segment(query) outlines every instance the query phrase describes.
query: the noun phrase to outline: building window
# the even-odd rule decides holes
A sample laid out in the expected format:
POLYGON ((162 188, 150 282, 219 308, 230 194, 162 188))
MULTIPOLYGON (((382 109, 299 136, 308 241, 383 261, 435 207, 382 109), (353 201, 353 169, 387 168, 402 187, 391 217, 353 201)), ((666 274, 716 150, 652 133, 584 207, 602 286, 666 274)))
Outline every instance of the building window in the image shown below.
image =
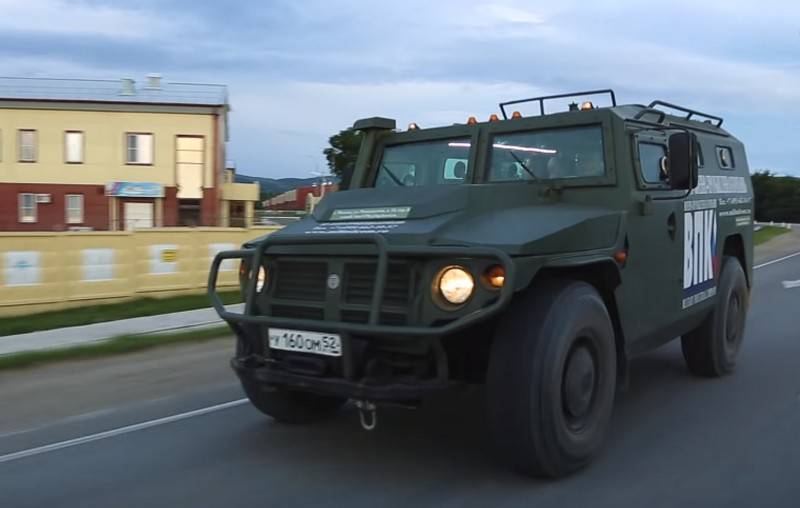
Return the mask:
POLYGON ((67 224, 79 224, 83 223, 83 214, 84 202, 83 195, 75 194, 77 195, 66 195, 66 220, 67 224))
POLYGON ((19 195, 19 221, 23 223, 35 223, 37 220, 37 214, 36 195, 32 193, 23 193, 19 195))
POLYGON ((128 133, 126 136, 126 163, 130 164, 153 165, 153 135, 148 133, 128 133))
POLYGON ((84 133, 80 131, 65 131, 65 162, 72 164, 79 164, 84 162, 84 133))
POLYGON ((203 196, 202 191, 204 180, 204 162, 205 140, 202 136, 184 135, 180 135, 176 137, 176 177, 178 188, 177 197, 180 199, 202 199, 203 196))
POLYGON ((20 162, 36 162, 37 158, 37 132, 34 130, 19 130, 19 156, 18 158, 20 162))

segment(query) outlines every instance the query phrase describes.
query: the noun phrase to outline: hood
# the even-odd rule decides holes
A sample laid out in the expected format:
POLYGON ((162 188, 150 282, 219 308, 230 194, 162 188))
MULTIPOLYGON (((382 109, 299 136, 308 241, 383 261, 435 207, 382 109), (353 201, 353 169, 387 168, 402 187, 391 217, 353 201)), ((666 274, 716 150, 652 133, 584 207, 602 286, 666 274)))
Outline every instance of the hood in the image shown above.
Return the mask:
POLYGON ((530 185, 484 184, 378 189, 358 189, 327 194, 312 215, 275 233, 279 235, 295 235, 360 234, 381 233, 390 243, 400 244, 465 246, 476 245, 497 247, 511 255, 538 255, 608 248, 615 244, 623 212, 607 208, 571 203, 559 198, 542 197, 538 187, 530 185))

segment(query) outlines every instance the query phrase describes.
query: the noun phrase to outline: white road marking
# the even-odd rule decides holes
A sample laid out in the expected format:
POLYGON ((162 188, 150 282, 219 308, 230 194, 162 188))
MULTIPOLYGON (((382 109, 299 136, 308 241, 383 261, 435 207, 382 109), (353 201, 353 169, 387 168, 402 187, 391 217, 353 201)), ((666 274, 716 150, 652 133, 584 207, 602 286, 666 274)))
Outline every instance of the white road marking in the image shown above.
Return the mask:
POLYGON ((118 428, 98 433, 41 446, 0 456, 0 463, 9 462, 45 453, 130 433, 178 421, 219 411, 238 406, 247 403, 249 399, 243 398, 187 412, 156 419, 118 428))
POLYGON ((758 269, 767 266, 798 256, 800 256, 800 252, 797 252, 792 254, 782 257, 778 259, 767 262, 754 266, 754 269, 758 269))
POLYGON ((796 280, 794 281, 782 281, 782 284, 785 289, 797 288, 800 287, 800 280, 796 280))

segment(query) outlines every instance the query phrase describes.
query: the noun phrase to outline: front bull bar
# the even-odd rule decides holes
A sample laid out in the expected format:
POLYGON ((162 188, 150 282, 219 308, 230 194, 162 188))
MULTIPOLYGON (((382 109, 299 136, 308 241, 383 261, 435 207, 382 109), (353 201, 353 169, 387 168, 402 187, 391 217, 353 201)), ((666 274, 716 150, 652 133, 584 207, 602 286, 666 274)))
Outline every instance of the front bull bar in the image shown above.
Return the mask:
POLYGON ((488 318, 502 310, 510 301, 514 288, 514 263, 509 255, 496 248, 477 246, 391 246, 381 234, 361 234, 356 235, 338 234, 324 237, 318 235, 298 236, 269 236, 252 248, 219 252, 212 262, 208 283, 208 293, 214 308, 228 324, 241 323, 303 329, 311 331, 365 334, 376 336, 439 336, 456 331, 488 318), (293 245, 340 245, 371 244, 375 246, 378 258, 375 283, 367 323, 357 323, 281 317, 265 315, 254 315, 253 310, 257 293, 256 288, 257 270, 251 268, 245 293, 245 305, 244 314, 227 311, 216 290, 219 267, 225 259, 251 259, 250 267, 258 267, 271 247, 293 245), (390 255, 400 255, 406 257, 441 257, 452 256, 496 259, 505 271, 505 282, 496 300, 487 306, 438 326, 411 326, 381 325, 379 321, 387 275, 390 255))

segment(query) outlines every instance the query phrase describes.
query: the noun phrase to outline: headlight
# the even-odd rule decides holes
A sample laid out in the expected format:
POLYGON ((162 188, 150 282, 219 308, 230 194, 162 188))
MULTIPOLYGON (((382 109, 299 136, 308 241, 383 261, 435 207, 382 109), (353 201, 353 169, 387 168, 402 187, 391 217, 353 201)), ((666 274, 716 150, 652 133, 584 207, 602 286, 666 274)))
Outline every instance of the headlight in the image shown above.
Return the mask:
POLYGON ((454 305, 458 305, 462 304, 468 300, 474 291, 475 284, 472 276, 465 268, 458 266, 448 266, 441 270, 438 275, 435 286, 444 300, 449 303, 454 305))
POLYGON ((261 266, 258 271, 256 283, 256 288, 257 292, 261 292, 265 285, 267 280, 267 273, 265 267, 261 266))

